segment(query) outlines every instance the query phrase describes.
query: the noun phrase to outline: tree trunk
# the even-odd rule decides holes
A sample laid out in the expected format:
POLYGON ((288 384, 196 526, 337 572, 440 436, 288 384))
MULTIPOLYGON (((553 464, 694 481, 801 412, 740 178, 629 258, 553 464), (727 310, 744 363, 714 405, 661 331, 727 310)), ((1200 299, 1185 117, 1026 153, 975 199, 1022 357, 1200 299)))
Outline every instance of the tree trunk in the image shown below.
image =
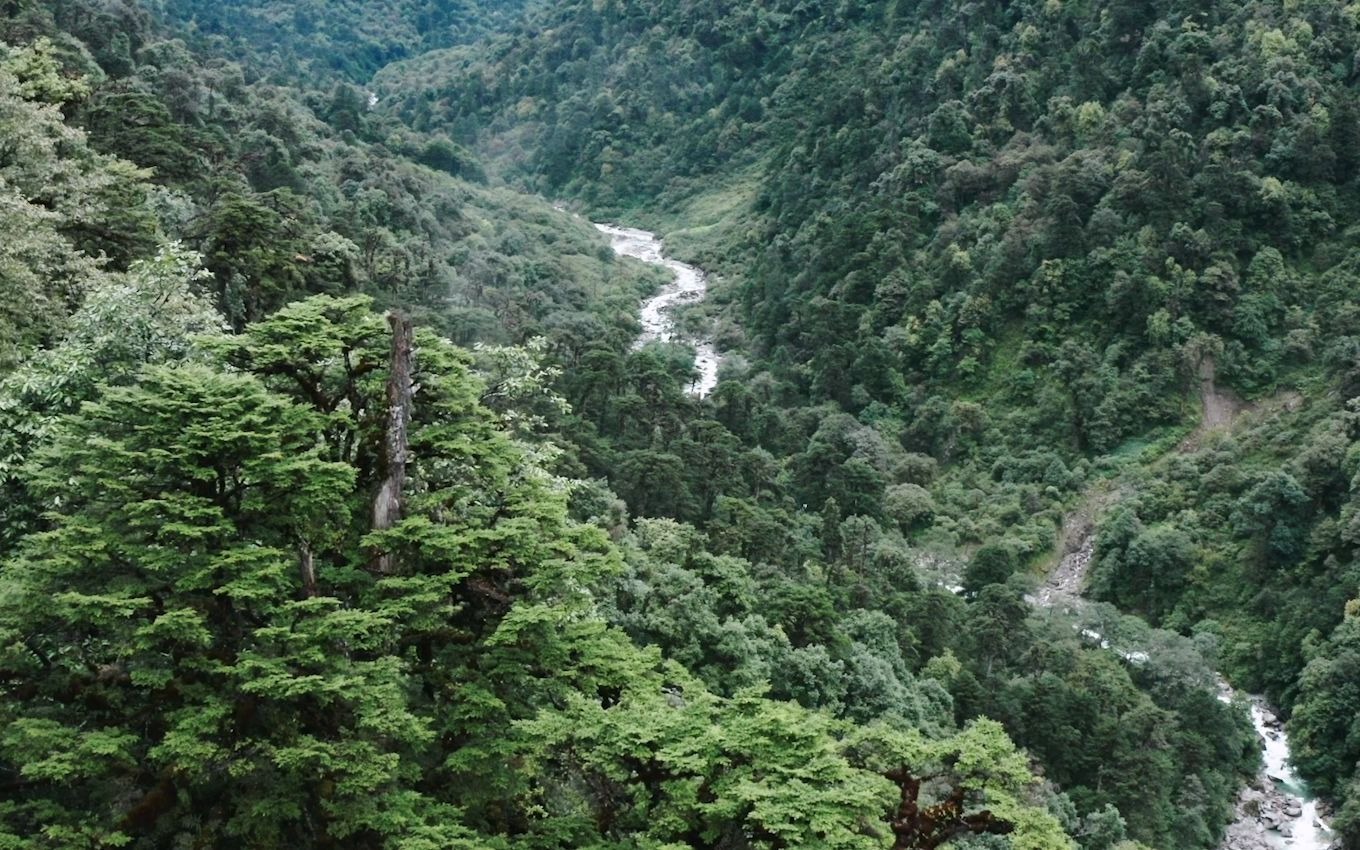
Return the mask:
POLYGON ((964 804, 967 791, 961 786, 955 786, 945 798, 934 805, 922 806, 919 800, 923 779, 904 766, 888 772, 884 775, 900 787, 901 794, 899 806, 888 822, 896 837, 892 850, 936 850, 961 835, 986 833, 1004 835, 1014 832, 1014 824, 996 817, 988 809, 965 815, 964 804))
MULTIPOLYGON (((408 430, 411 415, 413 388, 412 324, 408 316, 394 310, 387 315, 392 329, 392 349, 389 378, 387 384, 388 420, 384 446, 385 478, 374 501, 372 527, 375 532, 392 528, 401 519, 403 494, 409 449, 408 430)), ((375 553, 372 567, 380 574, 390 574, 394 565, 390 552, 380 551, 375 553)))
POLYGON ((307 598, 316 597, 318 590, 314 554, 307 542, 303 541, 299 547, 299 570, 304 594, 307 598))

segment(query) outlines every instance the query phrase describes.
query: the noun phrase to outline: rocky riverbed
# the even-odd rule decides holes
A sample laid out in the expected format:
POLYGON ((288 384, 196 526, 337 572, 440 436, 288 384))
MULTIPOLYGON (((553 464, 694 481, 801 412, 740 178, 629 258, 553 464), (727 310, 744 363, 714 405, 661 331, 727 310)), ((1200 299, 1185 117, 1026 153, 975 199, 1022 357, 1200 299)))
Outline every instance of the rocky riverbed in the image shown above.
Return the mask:
POLYGON ((716 385, 720 359, 712 341, 685 339, 676 326, 672 311, 677 305, 700 301, 706 296, 708 279, 703 270, 665 255, 662 244, 655 234, 648 231, 597 223, 594 227, 610 237, 612 249, 619 255, 631 257, 665 268, 674 274, 674 280, 642 304, 640 314, 643 329, 637 341, 638 346, 654 341, 667 342, 685 342, 694 346, 697 377, 689 389, 693 394, 704 398, 716 385))
MULTIPOLYGON (((1220 850, 1324 850, 1333 846, 1334 839, 1316 802, 1311 799, 1289 763, 1288 739, 1282 723, 1273 711, 1258 697, 1248 697, 1253 726, 1261 737, 1263 749, 1263 768, 1254 781, 1240 791, 1236 804, 1234 822, 1228 827, 1220 850)), ((1219 698, 1227 702, 1233 697, 1225 684, 1219 698)))
MULTIPOLYGON (((1336 841, 1326 824, 1325 816, 1289 763, 1290 755, 1288 738, 1282 722, 1261 697, 1249 696, 1244 698, 1262 747, 1262 769, 1252 782, 1240 791, 1233 815, 1219 850, 1330 850, 1336 841)), ((1035 607, 1080 610, 1094 555, 1097 516, 1118 500, 1118 493, 1097 491, 1066 518, 1059 537, 1061 560, 1028 599, 1035 607)), ((1099 632, 1084 628, 1080 634, 1090 643, 1118 653, 1132 664, 1146 663, 1149 655, 1136 649, 1115 649, 1099 632)), ((1239 697, 1225 680, 1220 679, 1218 699, 1229 704, 1239 697)))

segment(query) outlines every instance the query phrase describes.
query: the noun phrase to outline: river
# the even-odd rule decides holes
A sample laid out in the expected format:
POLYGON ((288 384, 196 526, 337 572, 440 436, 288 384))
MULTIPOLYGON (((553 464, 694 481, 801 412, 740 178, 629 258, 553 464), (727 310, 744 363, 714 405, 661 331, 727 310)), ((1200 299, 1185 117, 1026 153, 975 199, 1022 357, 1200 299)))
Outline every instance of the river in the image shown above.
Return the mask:
POLYGON ((1321 850, 1332 843, 1333 837, 1321 820, 1316 803, 1289 763, 1290 753, 1287 736, 1276 718, 1263 706, 1253 702, 1251 709, 1253 722, 1264 743, 1264 769, 1267 776, 1289 800, 1298 800, 1300 813, 1293 825, 1292 839, 1286 839, 1286 844, 1301 850, 1321 850))
MULTIPOLYGON (((1282 723, 1259 697, 1248 697, 1252 724, 1262 741, 1263 767, 1255 782, 1239 793, 1235 821, 1230 826, 1220 850, 1256 850, 1260 848, 1289 848, 1293 850, 1321 850, 1333 846, 1334 837, 1321 818, 1317 804, 1289 762, 1290 754, 1288 739, 1282 723)), ((1228 700, 1228 694, 1221 694, 1220 699, 1228 700)))
POLYGON ((674 280, 641 304, 640 316, 643 329, 634 346, 639 347, 651 342, 683 342, 694 347, 696 377, 690 387, 690 392, 701 398, 709 394, 716 385, 720 358, 712 341, 688 339, 678 330, 672 312, 677 305, 701 301, 707 294, 708 277, 702 270, 665 255, 663 245, 655 234, 644 230, 594 223, 597 229, 610 237, 612 249, 619 255, 635 258, 647 263, 665 268, 673 273, 674 280))
MULTIPOLYGON (((1263 767, 1256 780, 1239 794, 1234 820, 1229 827, 1219 850, 1327 850, 1334 838, 1321 819, 1317 806, 1289 763, 1290 753, 1287 735, 1281 723, 1259 697, 1248 697, 1251 720, 1262 742, 1263 767)), ((690 391, 702 398, 716 386, 719 357, 711 341, 683 339, 670 312, 678 304, 701 301, 707 293, 707 275, 698 268, 666 256, 662 244, 653 232, 598 223, 594 226, 609 237, 615 253, 666 268, 674 274, 674 280, 641 305, 642 331, 636 343, 639 347, 650 342, 687 342, 694 346, 697 377, 690 391)), ((1094 516, 1080 517, 1080 528, 1064 528, 1064 537, 1073 543, 1047 581, 1028 601, 1039 607, 1079 606, 1094 550, 1094 516)), ((1116 650, 1129 663, 1146 663, 1150 658, 1142 651, 1116 650)), ((1082 636, 1106 648, 1111 648, 1099 633, 1086 629, 1082 636)), ((1230 703, 1235 695, 1225 682, 1219 698, 1230 703)), ((1115 497, 1101 496, 1106 503, 1115 497)))
MULTIPOLYGON (((1245 697, 1254 728, 1262 741, 1262 768, 1253 781, 1238 794, 1233 817, 1218 850, 1325 850, 1333 845, 1334 837, 1322 820, 1315 802, 1291 766, 1288 736, 1282 724, 1260 696, 1245 697)), ((1081 597, 1093 561, 1096 514, 1119 498, 1118 492, 1096 492, 1087 499, 1087 504, 1068 515, 1059 537, 1064 553, 1057 567, 1050 572, 1044 584, 1027 598, 1032 605, 1042 608, 1056 607, 1078 612, 1086 601, 1081 597)), ((1096 630, 1078 627, 1082 636, 1092 644, 1115 652, 1132 665, 1149 662, 1148 653, 1135 649, 1114 647, 1096 630)), ((1239 696, 1220 675, 1218 699, 1230 704, 1239 696)))

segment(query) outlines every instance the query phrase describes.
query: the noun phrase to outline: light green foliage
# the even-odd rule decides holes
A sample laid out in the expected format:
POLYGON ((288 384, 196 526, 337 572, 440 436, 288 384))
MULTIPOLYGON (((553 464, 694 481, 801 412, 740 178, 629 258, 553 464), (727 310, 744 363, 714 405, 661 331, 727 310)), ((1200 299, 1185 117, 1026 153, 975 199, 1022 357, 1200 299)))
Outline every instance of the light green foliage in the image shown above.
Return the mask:
POLYGON ((884 847, 884 841, 865 832, 864 823, 878 820, 894 799, 893 786, 876 774, 855 768, 839 751, 826 718, 787 704, 774 703, 748 692, 725 701, 653 675, 625 686, 616 705, 604 706, 592 699, 573 699, 567 710, 524 727, 546 752, 562 785, 556 793, 568 793, 573 777, 620 801, 604 811, 606 829, 637 832, 646 843, 689 843, 688 835, 706 842, 723 842, 744 833, 759 847, 860 848, 884 847))
POLYGON ((217 353, 234 366, 257 374, 274 389, 309 405, 326 417, 327 447, 336 458, 368 468, 375 462, 386 419, 382 376, 387 365, 389 344, 385 324, 371 309, 371 299, 363 296, 341 297, 319 296, 286 306, 266 320, 252 325, 242 334, 201 339, 201 344, 217 353))
POLYGON ((500 413, 502 424, 507 430, 528 435, 545 428, 550 418, 570 413, 570 406, 554 390, 562 375, 562 370, 548 361, 546 338, 534 337, 521 346, 478 346, 475 350, 481 372, 487 387, 482 396, 482 403, 500 413))
POLYGON ((749 562, 730 556, 713 556, 704 550, 704 538, 691 528, 668 520, 642 519, 625 542, 626 571, 613 585, 609 617, 640 643, 656 645, 720 693, 729 694, 754 685, 771 683, 775 695, 861 722, 891 716, 922 729, 939 730, 949 726, 950 697, 934 679, 918 679, 908 665, 903 645, 911 646, 911 634, 881 610, 836 611, 831 594, 758 575, 749 562))
POLYGON ((51 348, 31 354, 22 365, 0 379, 0 485, 7 497, 0 513, 0 538, 7 547, 21 534, 33 528, 38 508, 25 492, 26 466, 35 450, 47 444, 59 419, 94 397, 97 383, 126 384, 146 365, 184 361, 194 356, 193 336, 221 329, 222 319, 193 288, 203 275, 196 256, 176 244, 161 248, 152 258, 135 261, 126 273, 100 275, 86 292, 82 306, 66 321, 63 335, 51 348))
POLYGON ((979 718, 954 735, 933 740, 925 738, 917 731, 884 725, 868 726, 851 737, 850 745, 857 758, 883 771, 903 768, 913 777, 933 777, 942 782, 941 798, 955 789, 963 791, 967 814, 985 810, 1013 825, 1008 837, 1013 847, 1025 850, 1070 850, 1076 846, 1048 811, 1032 802, 1035 781, 1025 756, 1014 747, 1000 723, 979 718))
POLYGON ((1126 823, 1116 808, 1108 805, 1104 808, 1092 812, 1082 820, 1078 837, 1082 850, 1112 850, 1123 842, 1125 835, 1126 823))
POLYGON ((18 95, 26 100, 59 105, 81 100, 90 93, 89 83, 85 78, 65 75, 51 41, 46 38, 40 38, 30 45, 17 48, 0 45, 0 67, 18 81, 18 95))

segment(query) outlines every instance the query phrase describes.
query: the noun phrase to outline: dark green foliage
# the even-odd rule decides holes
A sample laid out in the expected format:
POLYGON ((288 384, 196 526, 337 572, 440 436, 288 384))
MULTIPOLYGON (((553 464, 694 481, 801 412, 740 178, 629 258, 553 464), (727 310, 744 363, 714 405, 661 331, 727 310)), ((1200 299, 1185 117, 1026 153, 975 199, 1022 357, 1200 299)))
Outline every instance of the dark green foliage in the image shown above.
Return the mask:
MULTIPOLYGON (((363 290, 385 305, 402 304, 459 342, 519 342, 549 334, 567 359, 589 345, 621 354, 636 329, 628 312, 651 278, 599 251, 598 236, 586 224, 555 214, 540 202, 485 187, 478 157, 442 133, 418 134, 373 114, 365 93, 349 85, 283 76, 290 85, 270 84, 218 54, 192 51, 178 32, 134 7, 73 2, 32 9, 2 24, 21 43, 48 37, 0 56, 7 88, 30 100, 55 101, 89 141, 51 125, 55 107, 29 104, 8 109, 7 129, 21 145, 6 178, 25 199, 60 213, 49 225, 91 259, 103 251, 118 270, 170 238, 201 252, 214 276, 219 306, 237 327, 307 293, 363 290), (116 155, 151 171, 104 165, 95 151, 116 155), (52 174, 55 144, 64 175, 52 174)), ((420 26, 435 34, 448 20, 512 14, 513 8, 441 10, 420 26)), ((43 269, 56 288, 76 271, 60 272, 23 242, 24 264, 43 269)), ((33 315, 54 321, 80 300, 69 292, 33 315)), ((213 14, 262 16, 279 23, 270 10, 232 3, 213 14)), ((15 291, 14 303, 30 300, 41 309, 48 294, 15 291)), ((315 18, 343 27, 347 17, 316 12, 315 18)), ((41 235, 48 228, 15 223, 13 230, 41 235)))
POLYGON ((1046 766, 1046 775, 1059 784, 1088 818, 1115 805, 1132 834, 1156 847, 1196 847, 1212 841, 1215 825, 1224 819, 1240 771, 1254 769, 1258 759, 1254 734, 1241 713, 1218 702, 1212 689, 1213 675, 1202 656, 1206 647, 1166 633, 1156 633, 1129 617, 1123 621, 1109 608, 1075 624, 1085 629, 1100 628, 1116 652, 1137 646, 1142 654, 1121 661, 1113 652, 1076 651, 1073 624, 1064 618, 1026 620, 1016 591, 1004 585, 988 585, 970 608, 967 632, 976 645, 973 664, 951 678, 957 710, 965 716, 980 712, 999 718, 1046 766))
POLYGON ((1357 819, 1357 783, 1360 779, 1360 756, 1350 731, 1360 710, 1360 633, 1354 615, 1347 617, 1333 632, 1326 646, 1305 668, 1300 681, 1300 697, 1289 726, 1295 742, 1294 763, 1314 781, 1319 792, 1348 802, 1339 811, 1336 826, 1350 840, 1355 841, 1360 825, 1357 819))
POLYGON ((833 10, 808 7, 708 8, 557 6, 482 50, 436 53, 383 72, 387 105, 416 126, 445 127, 501 153, 531 134, 541 143, 505 157, 507 166, 555 192, 570 189, 603 207, 695 192, 695 175, 759 170, 763 181, 749 189, 751 209, 717 257, 740 276, 741 317, 768 363, 814 401, 831 400, 855 413, 873 400, 889 407, 914 430, 909 447, 946 457, 1001 443, 1014 452, 1046 441, 1079 450, 1109 451, 1150 427, 1179 420, 1188 378, 1215 352, 1225 378, 1250 394, 1267 390, 1324 329, 1309 319, 1341 304, 1309 272, 1342 263, 1349 245, 1334 225, 1355 205, 1343 162, 1349 105, 1340 64, 1356 34, 1344 14, 1320 7, 1284 11, 1248 4, 1207 13, 1170 3, 1116 27, 1108 8, 1032 3, 969 8, 853 3, 833 10), (968 423, 949 405, 961 395, 987 398, 1002 416, 968 423), (1307 96, 1280 99, 1272 80, 1310 68, 1307 96))
POLYGON ((86 289, 100 281, 104 255, 120 267, 156 246, 156 224, 145 208, 147 194, 146 175, 127 162, 98 153, 83 134, 66 125, 58 107, 41 99, 50 94, 79 95, 81 86, 62 86, 49 63, 50 45, 11 50, 0 43, 0 133, 6 140, 0 159, 0 225, 6 234, 0 259, 0 367, 11 368, 23 350, 51 342, 59 333, 64 318, 81 300, 86 289))
POLYGON ((1003 544, 989 543, 980 548, 972 557, 964 573, 963 580, 964 591, 975 596, 987 585, 1004 583, 1016 570, 1017 564, 1014 553, 1003 544))
POLYGON ((1171 526, 1161 526, 1145 529, 1131 512, 1123 511, 1103 526, 1098 544, 1100 555, 1096 590, 1100 595, 1127 609, 1140 611, 1155 623, 1168 612, 1186 586, 1190 572, 1197 559, 1193 544, 1185 532, 1171 526))
MULTIPOLYGON (((872 523, 915 561, 1004 545, 1021 564, 1048 547, 1056 509, 1093 471, 1155 460, 1195 417, 1197 395, 1209 426, 1227 425, 1242 403, 1301 386, 1320 417, 1356 394, 1356 115, 1350 59, 1360 44, 1354 16, 1338 5, 1111 3, 843 4, 835 8, 561 4, 478 50, 449 50, 386 69, 377 79, 387 106, 408 123, 441 128, 497 157, 502 170, 555 193, 569 192, 602 209, 643 206, 676 226, 687 245, 702 227, 707 261, 731 279, 718 293, 727 316, 739 320, 754 357, 714 393, 713 414, 748 449, 769 452, 780 472, 771 485, 724 480, 721 517, 700 509, 692 497, 638 493, 636 468, 654 458, 668 486, 678 485, 682 427, 653 424, 619 492, 642 509, 711 524, 715 544, 787 568, 810 557, 828 562, 828 575, 860 571, 844 522, 872 523), (940 478, 923 483, 899 459, 926 454, 944 466, 940 478), (694 214, 722 201, 727 210, 717 225, 694 214), (791 541, 784 557, 750 531, 791 541)), ((1117 509, 1100 529, 1093 591, 1172 629, 1221 635, 1224 664, 1235 682, 1264 690, 1286 709, 1298 694, 1300 674, 1355 596, 1355 535, 1351 532, 1352 424, 1313 427, 1316 415, 1267 419, 1245 444, 1171 455, 1151 475, 1131 475, 1129 504, 1117 509)), ((1000 634, 1014 627, 1000 588, 984 592, 1011 570, 990 557, 972 565, 979 625, 1000 634)), ((1132 835, 1149 838, 1173 822, 1177 801, 1159 803, 1160 814, 1128 818, 1132 835)), ((806 612, 797 635, 826 630, 803 592, 778 591, 776 605, 806 612)), ((1180 826, 1188 843, 1205 843, 1217 814, 1201 812, 1180 826)), ((1330 765, 1327 785, 1344 798, 1351 765, 1330 765)), ((1221 788, 1185 788, 1185 799, 1222 802, 1221 788)))
POLYGON ((5 7, 0 87, 7 244, 0 251, 0 487, 0 787, 0 842, 26 846, 625 847, 917 847, 930 836, 884 820, 927 772, 926 798, 1001 817, 1004 831, 959 846, 1066 848, 1060 825, 1093 850, 1134 838, 1162 848, 1211 848, 1255 753, 1240 711, 1217 703, 1209 662, 1295 712, 1300 770, 1339 803, 1338 824, 1353 836, 1360 785, 1348 736, 1355 562, 1356 419, 1340 402, 1360 386, 1360 312, 1354 309, 1355 124, 1350 61, 1360 43, 1352 11, 1324 4, 896 3, 355 3, 99 4, 78 1, 5 7), (739 350, 709 400, 685 392, 694 364, 685 345, 634 347, 636 302, 661 276, 615 259, 589 224, 503 187, 507 182, 653 222, 716 272, 710 300, 680 318, 739 350), (1090 621, 1035 614, 1024 596, 1079 492, 1116 477, 1097 535, 1092 593, 1182 635, 1158 632, 1100 606, 1090 621), (389 331, 374 307, 409 310, 420 324, 403 521, 372 534, 371 501, 387 471, 389 331), (1264 415, 1234 441, 1188 430, 1198 397, 1210 427, 1263 398, 1264 415))
POLYGON ((165 15, 182 22, 202 40, 227 42, 233 51, 255 63, 258 72, 271 70, 288 77, 303 71, 320 78, 335 75, 361 82, 390 62, 431 49, 471 41, 516 18, 527 4, 522 0, 406 0, 371 9, 349 0, 321 0, 305 3, 242 0, 214 5, 182 0, 170 0, 162 5, 165 15))

